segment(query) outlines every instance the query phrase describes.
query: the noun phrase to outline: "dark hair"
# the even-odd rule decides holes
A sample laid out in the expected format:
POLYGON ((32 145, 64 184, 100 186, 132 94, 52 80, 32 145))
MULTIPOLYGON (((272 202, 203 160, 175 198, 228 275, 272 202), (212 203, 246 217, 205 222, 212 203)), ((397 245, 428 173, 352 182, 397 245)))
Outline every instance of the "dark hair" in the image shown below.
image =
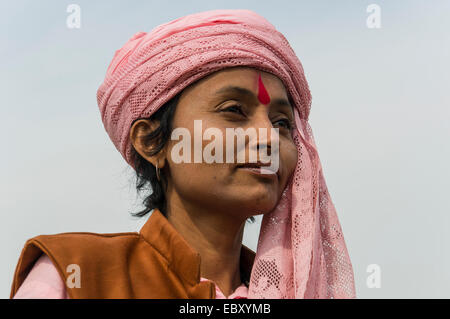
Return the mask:
MULTIPOLYGON (((152 192, 147 196, 143 200, 144 209, 131 215, 135 217, 143 217, 155 208, 159 209, 163 215, 167 217, 166 206, 165 190, 162 186, 166 187, 167 181, 163 173, 160 174, 161 182, 157 180, 156 172, 156 168, 153 164, 142 157, 132 146, 131 149, 131 156, 136 173, 136 188, 138 193, 151 190, 152 192)), ((181 92, 174 97, 159 108, 150 118, 159 122, 159 126, 147 135, 142 137, 144 145, 152 145, 157 140, 158 144, 148 152, 149 157, 155 155, 161 151, 171 136, 172 128, 172 123, 173 117, 181 92)))
MULTIPOLYGON (((158 181, 156 174, 156 168, 153 164, 142 157, 132 146, 131 149, 131 156, 136 173, 136 188, 138 193, 145 191, 153 191, 143 199, 144 209, 131 215, 135 217, 142 217, 151 212, 154 208, 158 208, 165 217, 167 217, 167 204, 165 196, 165 192, 167 185, 167 180, 162 171, 160 175, 161 181, 158 181)), ((147 135, 142 137, 144 145, 151 145, 157 140, 156 146, 149 151, 148 155, 151 156, 155 155, 163 149, 170 137, 172 132, 172 123, 175 110, 182 92, 180 92, 174 97, 158 109, 150 118, 159 122, 159 126, 147 135)), ((252 215, 249 219, 252 223, 256 220, 252 215)))

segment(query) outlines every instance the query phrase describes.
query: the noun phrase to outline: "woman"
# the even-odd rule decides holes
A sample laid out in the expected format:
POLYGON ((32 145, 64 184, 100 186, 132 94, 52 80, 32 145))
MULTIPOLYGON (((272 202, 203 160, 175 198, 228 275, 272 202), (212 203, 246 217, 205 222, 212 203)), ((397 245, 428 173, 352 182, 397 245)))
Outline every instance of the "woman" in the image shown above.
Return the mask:
POLYGON ((336 213, 327 190, 319 158, 308 121, 311 97, 301 64, 286 39, 264 18, 249 10, 214 10, 186 16, 159 26, 148 33, 138 32, 115 54, 97 96, 104 126, 114 144, 129 164, 136 170, 138 191, 151 187, 153 191, 144 201, 145 209, 136 215, 143 216, 153 211, 140 233, 99 234, 75 233, 36 236, 26 243, 17 266, 11 293, 15 298, 39 297, 39 287, 46 287, 46 297, 72 298, 355 298, 353 271, 336 213), (264 214, 256 255, 241 243, 246 220, 259 214, 264 214), (248 135, 235 144, 235 137, 227 134, 230 129, 237 133, 240 129, 257 132, 256 139, 248 135), (269 162, 263 160, 263 154, 269 155, 269 162), (255 162, 249 157, 258 154, 255 162), (227 161, 216 160, 226 157, 227 161))

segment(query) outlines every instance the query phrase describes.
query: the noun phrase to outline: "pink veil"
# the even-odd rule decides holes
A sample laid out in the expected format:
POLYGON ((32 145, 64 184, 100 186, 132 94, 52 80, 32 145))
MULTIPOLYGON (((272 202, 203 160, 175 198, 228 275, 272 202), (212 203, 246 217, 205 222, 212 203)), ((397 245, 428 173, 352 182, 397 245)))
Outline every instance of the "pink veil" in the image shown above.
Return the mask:
POLYGON ((259 239, 249 287, 249 298, 355 298, 353 270, 337 215, 326 185, 318 153, 308 121, 311 102, 311 96, 301 63, 283 35, 263 17, 250 10, 213 10, 189 15, 158 26, 149 32, 138 32, 120 49, 116 51, 107 71, 106 76, 97 93, 98 104, 106 131, 127 162, 132 166, 130 144, 128 139, 130 126, 135 119, 149 117, 165 103, 190 84, 211 73, 227 67, 242 66, 254 67, 278 76, 284 83, 295 105, 295 118, 297 129, 294 133, 294 139, 298 152, 298 161, 295 171, 276 208, 263 217, 259 239))
POLYGON ((299 114, 295 112, 296 125, 298 129, 294 134, 294 140, 298 150, 298 161, 293 177, 283 193, 282 197, 275 210, 263 217, 256 255, 251 277, 249 289, 249 298, 272 298, 276 299, 295 298, 356 298, 353 275, 353 271, 338 218, 326 185, 319 157, 310 126, 307 121, 300 119, 299 114))

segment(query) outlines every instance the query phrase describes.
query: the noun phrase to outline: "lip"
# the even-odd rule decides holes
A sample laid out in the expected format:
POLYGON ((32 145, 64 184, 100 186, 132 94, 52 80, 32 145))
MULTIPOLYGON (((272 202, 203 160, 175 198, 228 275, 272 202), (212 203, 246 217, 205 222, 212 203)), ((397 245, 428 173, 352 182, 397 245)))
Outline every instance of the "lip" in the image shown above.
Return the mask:
POLYGON ((245 163, 247 164, 238 165, 237 168, 240 169, 247 171, 250 173, 263 177, 274 179, 275 178, 276 180, 279 176, 279 169, 275 172, 270 169, 270 165, 259 163, 245 163))

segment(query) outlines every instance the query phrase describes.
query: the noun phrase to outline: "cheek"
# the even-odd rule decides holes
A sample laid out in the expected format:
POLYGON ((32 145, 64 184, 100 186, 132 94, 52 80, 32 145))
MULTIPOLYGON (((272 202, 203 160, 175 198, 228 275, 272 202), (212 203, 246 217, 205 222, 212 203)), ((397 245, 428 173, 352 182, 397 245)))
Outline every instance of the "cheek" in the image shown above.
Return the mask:
MULTIPOLYGON (((191 163, 178 163, 172 159, 172 155, 176 157, 177 151, 172 154, 172 149, 180 140, 169 141, 167 151, 167 158, 170 174, 171 184, 182 197, 186 198, 190 198, 202 196, 213 196, 219 190, 231 183, 230 175, 231 169, 230 164, 226 163, 206 163, 204 157, 200 163, 194 163, 195 142, 194 139, 194 126, 187 122, 185 128, 187 128, 190 134, 190 139, 186 144, 190 145, 191 159, 191 163)), ((201 139, 201 153, 213 140, 201 139)), ((209 126, 205 126, 206 121, 203 121, 202 134, 209 126)), ((225 157, 225 148, 223 144, 222 149, 223 154, 225 157)))
POLYGON ((190 164, 184 163, 170 163, 171 176, 170 181, 172 188, 177 195, 185 201, 200 204, 206 206, 215 206, 225 198, 229 198, 230 194, 226 194, 230 189, 229 173, 226 170, 225 164, 216 164, 194 163, 190 164))
POLYGON ((176 163, 170 162, 169 164, 171 177, 171 181, 174 187, 179 190, 183 189, 186 191, 192 190, 193 192, 197 192, 204 188, 210 187, 210 184, 217 178, 214 174, 214 171, 209 168, 203 164, 199 163, 176 163))
POLYGON ((298 151, 296 145, 291 141, 289 141, 284 144, 280 145, 280 155, 283 167, 283 176, 285 180, 289 179, 290 176, 294 173, 297 162, 298 156, 298 151))

